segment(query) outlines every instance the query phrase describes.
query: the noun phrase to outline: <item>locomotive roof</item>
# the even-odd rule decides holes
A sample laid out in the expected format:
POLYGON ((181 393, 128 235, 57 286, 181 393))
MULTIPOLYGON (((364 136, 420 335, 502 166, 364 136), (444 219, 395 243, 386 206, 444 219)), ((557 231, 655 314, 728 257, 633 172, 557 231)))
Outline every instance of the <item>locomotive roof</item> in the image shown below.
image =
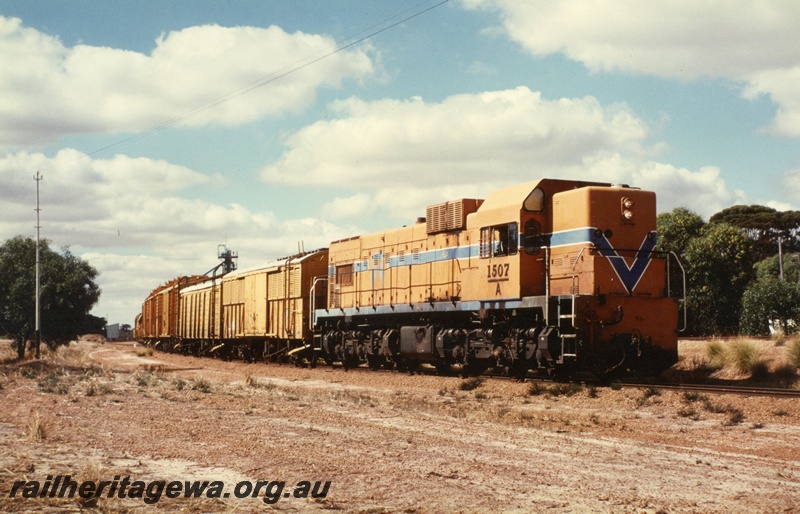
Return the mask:
POLYGON ((511 207, 512 208, 520 208, 527 197, 535 188, 540 187, 550 194, 556 192, 590 186, 607 187, 611 187, 610 183, 579 181, 546 178, 511 186, 491 192, 479 209, 480 212, 511 207))

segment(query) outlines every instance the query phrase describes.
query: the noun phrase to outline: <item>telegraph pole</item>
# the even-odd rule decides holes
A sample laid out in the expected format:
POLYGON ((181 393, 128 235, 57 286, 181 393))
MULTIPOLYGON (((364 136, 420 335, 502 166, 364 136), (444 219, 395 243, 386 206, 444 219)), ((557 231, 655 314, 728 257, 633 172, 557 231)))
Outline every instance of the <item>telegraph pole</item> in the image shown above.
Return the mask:
POLYGON ((40 270, 41 266, 40 259, 40 210, 39 183, 43 178, 38 170, 35 176, 37 197, 36 212, 36 282, 35 309, 35 350, 36 358, 40 359, 41 328, 40 303, 40 270))

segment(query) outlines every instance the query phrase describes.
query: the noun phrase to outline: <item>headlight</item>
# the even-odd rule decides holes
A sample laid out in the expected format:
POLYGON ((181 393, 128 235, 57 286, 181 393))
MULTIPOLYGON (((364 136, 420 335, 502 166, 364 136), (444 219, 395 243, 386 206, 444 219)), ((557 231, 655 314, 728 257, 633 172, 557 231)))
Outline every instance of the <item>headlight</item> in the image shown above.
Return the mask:
POLYGON ((633 222, 634 214, 633 210, 634 202, 631 198, 627 197, 623 197, 621 200, 621 215, 624 222, 633 222))

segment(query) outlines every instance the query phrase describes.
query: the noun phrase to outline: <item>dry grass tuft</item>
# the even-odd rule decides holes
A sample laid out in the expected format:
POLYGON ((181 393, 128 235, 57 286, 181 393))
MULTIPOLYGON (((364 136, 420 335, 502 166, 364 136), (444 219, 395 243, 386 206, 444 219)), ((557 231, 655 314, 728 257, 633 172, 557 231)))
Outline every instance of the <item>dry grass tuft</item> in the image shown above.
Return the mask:
POLYGON ((277 386, 274 382, 270 381, 263 382, 257 378, 252 376, 248 374, 245 378, 245 386, 256 389, 272 390, 277 388, 277 386))
MULTIPOLYGON (((539 382, 532 382, 528 388, 528 395, 533 396, 546 395, 547 397, 572 396, 583 390, 583 384, 573 382, 565 383, 558 383, 546 386, 539 382)), ((596 398, 596 389, 594 392, 596 398)))
POLYGON ((26 425, 26 435, 31 441, 37 442, 45 440, 47 435, 47 421, 42 417, 38 411, 33 413, 31 418, 26 425))
POLYGON ((768 375, 769 369, 768 365, 762 354, 762 351, 758 348, 750 341, 742 339, 737 339, 730 343, 725 353, 726 361, 738 372, 744 374, 748 374, 757 379, 763 379, 768 375))
POLYGON ((797 368, 800 368, 800 336, 794 336, 789 342, 786 346, 786 358, 789 364, 797 368))
MULTIPOLYGON (((80 483, 90 481, 96 484, 103 480, 107 480, 114 474, 107 471, 101 464, 94 462, 90 462, 76 473, 76 482, 80 483)), ((87 509, 92 509, 97 508, 101 511, 106 511, 102 505, 97 505, 100 501, 101 497, 96 494, 87 498, 79 497, 77 502, 81 508, 87 509)))
POLYGON ((17 352, 13 345, 12 340, 0 339, 0 365, 9 363, 14 362, 17 358, 17 352))
POLYGON ((717 369, 724 367, 726 360, 726 355, 725 348, 719 340, 713 339, 706 347, 706 356, 708 361, 708 365, 710 368, 717 369))
POLYGON ((462 380, 459 384, 459 390, 465 391, 469 391, 474 390, 481 386, 484 382, 484 379, 480 377, 470 377, 462 380))
POLYGON ((212 393, 212 387, 209 381, 204 378, 197 378, 192 380, 190 388, 204 393, 212 393))
POLYGON ((154 354, 154 350, 151 348, 147 347, 143 347, 136 350, 136 355, 140 357, 151 356, 154 354))

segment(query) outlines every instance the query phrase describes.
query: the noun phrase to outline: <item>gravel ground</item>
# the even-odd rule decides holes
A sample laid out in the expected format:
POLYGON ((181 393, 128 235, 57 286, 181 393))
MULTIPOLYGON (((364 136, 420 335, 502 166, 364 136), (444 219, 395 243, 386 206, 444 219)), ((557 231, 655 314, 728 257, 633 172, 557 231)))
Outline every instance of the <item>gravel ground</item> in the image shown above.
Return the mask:
MULTIPOLYGON (((800 411, 797 400, 569 385, 520 383, 507 380, 474 381, 433 376, 242 363, 155 353, 134 344, 81 341, 37 361, 13 362, 6 347, 0 366, 0 511, 76 511, 86 507, 105 512, 258 512, 268 510, 295 512, 339 510, 350 512, 800 512, 800 411), (22 497, 25 485, 18 486, 15 498, 8 498, 16 481, 45 481, 47 477, 69 474, 77 481, 179 481, 206 480, 223 482, 228 497, 166 498, 147 505, 142 498, 59 499, 22 497), (270 481, 270 496, 253 498, 237 498, 233 488, 242 481, 270 481), (295 489, 303 480, 318 486, 317 495, 295 489), (286 483, 278 495, 277 482, 286 483)), ((705 343, 682 342, 681 355, 696 367, 705 343)), ((734 373, 720 371, 718 378, 740 381, 734 373)))

